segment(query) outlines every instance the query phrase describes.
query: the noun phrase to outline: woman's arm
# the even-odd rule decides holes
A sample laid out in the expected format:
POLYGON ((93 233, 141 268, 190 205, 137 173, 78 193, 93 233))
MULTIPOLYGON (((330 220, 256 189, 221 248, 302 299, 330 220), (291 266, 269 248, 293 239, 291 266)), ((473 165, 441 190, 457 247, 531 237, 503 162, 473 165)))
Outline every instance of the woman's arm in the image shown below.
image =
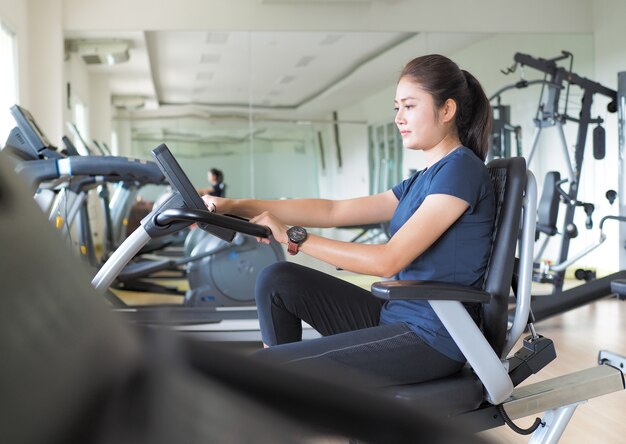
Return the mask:
MULTIPOLYGON (((449 195, 437 194, 428 196, 414 214, 386 244, 376 245, 369 245, 336 241, 311 234, 301 246, 299 250, 311 256, 345 270, 363 274, 385 277, 392 277, 425 251, 466 211, 469 205, 465 200, 449 195)), ((287 244, 286 228, 272 214, 264 213, 251 221, 271 227, 275 240, 287 244)))
POLYGON ((264 212, 268 212, 284 223, 291 225, 297 225, 322 228, 384 222, 390 220, 399 202, 391 190, 376 195, 344 200, 306 199, 272 200, 240 199, 223 199, 210 196, 203 196, 204 203, 209 207, 214 204, 218 213, 225 214, 233 214, 243 217, 252 218, 264 212))

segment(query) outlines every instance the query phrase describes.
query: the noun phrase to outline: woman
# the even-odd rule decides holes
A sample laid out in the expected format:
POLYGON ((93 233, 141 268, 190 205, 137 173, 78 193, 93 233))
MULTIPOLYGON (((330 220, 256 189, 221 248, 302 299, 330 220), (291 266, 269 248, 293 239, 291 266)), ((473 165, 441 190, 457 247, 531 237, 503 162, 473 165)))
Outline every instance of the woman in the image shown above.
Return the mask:
MULTIPOLYGON (((276 240, 288 245, 290 254, 301 252, 348 271, 390 278, 441 281, 478 287, 482 285, 490 248, 495 206, 494 192, 484 163, 491 126, 491 110, 487 97, 476 79, 443 55, 428 55, 411 60, 402 71, 396 89, 395 120, 406 149, 423 151, 427 167, 386 192, 377 195, 338 201, 311 199, 275 201, 217 199, 204 196, 206 206, 221 213, 231 213, 251 218, 252 222, 268 226, 276 240), (351 244, 309 234, 300 226, 325 227, 377 223, 390 221, 391 239, 384 245, 351 244)), ((263 340, 268 348, 258 355, 290 365, 335 365, 381 377, 389 384, 414 383, 450 375, 462 369, 465 359, 427 301, 381 301, 365 290, 337 278, 292 263, 279 263, 266 268, 257 279, 256 297, 263 340), (321 338, 301 342, 301 319, 323 334, 321 338)), ((478 306, 467 307, 473 318, 479 323, 478 306)))
POLYGON ((225 190, 226 186, 224 182, 223 183, 224 177, 223 172, 220 170, 215 168, 211 168, 207 174, 207 180, 211 183, 211 187, 197 190, 199 194, 204 195, 208 195, 218 197, 225 197, 225 190))

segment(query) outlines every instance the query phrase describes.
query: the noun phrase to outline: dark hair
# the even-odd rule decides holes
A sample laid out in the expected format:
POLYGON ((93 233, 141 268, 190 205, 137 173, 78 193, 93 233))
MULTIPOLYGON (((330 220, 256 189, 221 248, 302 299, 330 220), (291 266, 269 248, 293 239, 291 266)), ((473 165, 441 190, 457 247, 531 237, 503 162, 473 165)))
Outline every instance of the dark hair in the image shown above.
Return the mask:
POLYGON ((435 54, 418 57, 414 59, 407 64, 401 72, 400 79, 405 77, 419 83, 420 87, 430 94, 433 98, 436 106, 440 108, 448 98, 455 101, 457 105, 457 111, 455 122, 459 138, 462 144, 472 150, 481 160, 485 160, 487 153, 492 124, 492 113, 490 104, 478 80, 468 72, 460 69, 456 63, 444 56, 435 54))
POLYGON ((223 177, 224 179, 223 172, 220 170, 215 168, 211 168, 210 171, 211 174, 215 176, 218 183, 224 182, 223 181, 223 177))

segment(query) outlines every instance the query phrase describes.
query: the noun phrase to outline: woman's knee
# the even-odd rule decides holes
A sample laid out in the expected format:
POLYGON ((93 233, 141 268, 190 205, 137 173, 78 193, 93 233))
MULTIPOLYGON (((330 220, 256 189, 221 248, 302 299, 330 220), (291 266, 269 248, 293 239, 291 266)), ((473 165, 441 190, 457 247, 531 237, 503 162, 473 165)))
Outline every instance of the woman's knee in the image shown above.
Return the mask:
POLYGON ((255 297, 258 306, 264 306, 270 302, 273 295, 279 294, 281 288, 289 287, 291 282, 298 282, 294 278, 298 273, 301 266, 287 262, 277 262, 264 268, 259 274, 256 281, 255 290, 255 297))

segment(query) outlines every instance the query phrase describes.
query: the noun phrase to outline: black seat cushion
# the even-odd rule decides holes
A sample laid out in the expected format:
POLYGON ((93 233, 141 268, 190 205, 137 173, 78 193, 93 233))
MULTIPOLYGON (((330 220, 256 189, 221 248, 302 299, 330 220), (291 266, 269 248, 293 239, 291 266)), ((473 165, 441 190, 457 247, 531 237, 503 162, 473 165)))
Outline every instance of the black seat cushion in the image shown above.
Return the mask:
POLYGON ((484 400, 483 386, 480 380, 471 369, 465 367, 458 373, 444 378, 417 384, 402 385, 389 387, 384 390, 386 394, 396 399, 405 401, 417 407, 426 408, 433 411, 437 411, 450 416, 477 409, 484 400))
POLYGON ((561 181, 560 173, 556 171, 551 171, 546 174, 542 193, 537 210, 537 215, 536 230, 549 236, 553 236, 557 234, 558 230, 556 226, 558 217, 560 198, 557 188, 557 184, 561 181))

